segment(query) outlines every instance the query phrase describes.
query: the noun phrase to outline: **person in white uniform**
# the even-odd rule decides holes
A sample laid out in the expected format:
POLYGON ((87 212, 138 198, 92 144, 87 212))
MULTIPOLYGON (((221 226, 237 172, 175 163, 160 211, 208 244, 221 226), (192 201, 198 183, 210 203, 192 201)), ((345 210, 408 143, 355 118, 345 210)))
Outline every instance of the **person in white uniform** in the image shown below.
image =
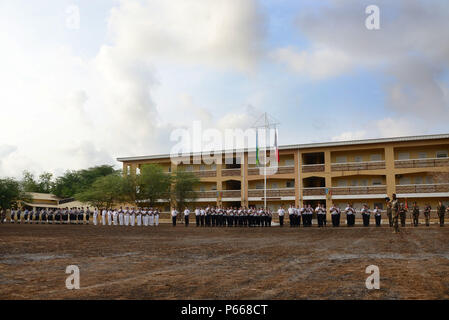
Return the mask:
POLYGON ((189 224, 189 220, 190 210, 187 208, 185 208, 184 213, 185 225, 187 228, 189 224))
POLYGON ((101 217, 102 221, 102 225, 105 226, 106 224, 106 216, 107 212, 105 208, 103 208, 101 217))
POLYGON ((126 207, 124 214, 124 225, 127 226, 129 225, 130 216, 130 212, 129 207, 126 207))
POLYGON ((154 220, 155 226, 158 226, 159 224, 159 210, 156 208, 154 212, 154 220))
POLYGON ((115 209, 112 211, 113 225, 116 226, 118 225, 118 214, 117 209, 115 209))
POLYGON ((149 225, 152 226, 154 225, 154 215, 153 208, 150 208, 148 214, 149 225))
POLYGON ((129 216, 130 222, 130 226, 135 226, 135 212, 134 208, 135 207, 131 208, 130 217, 129 216))
POLYGON ((94 210, 93 217, 93 224, 96 225, 97 225, 98 209, 99 208, 95 208, 94 210))
POLYGON ((112 224, 112 213, 111 209, 108 209, 107 213, 108 225, 111 226, 112 224))
POLYGON ((284 218, 285 212, 284 208, 282 206, 278 209, 278 213, 279 219, 280 227, 283 227, 284 218))
POLYGON ((121 206, 118 212, 119 221, 119 225, 122 226, 124 225, 124 213, 122 208, 121 206))
POLYGON ((179 212, 175 209, 177 208, 174 208, 171 213, 172 220, 172 224, 174 228, 176 225, 176 221, 178 213, 179 212))
POLYGON ((149 222, 147 208, 144 208, 144 209, 142 213, 142 218, 143 224, 144 226, 148 226, 149 222))
POLYGON ((137 226, 141 226, 142 224, 142 215, 141 211, 143 210, 140 209, 138 210, 137 211, 136 218, 137 222, 137 226))

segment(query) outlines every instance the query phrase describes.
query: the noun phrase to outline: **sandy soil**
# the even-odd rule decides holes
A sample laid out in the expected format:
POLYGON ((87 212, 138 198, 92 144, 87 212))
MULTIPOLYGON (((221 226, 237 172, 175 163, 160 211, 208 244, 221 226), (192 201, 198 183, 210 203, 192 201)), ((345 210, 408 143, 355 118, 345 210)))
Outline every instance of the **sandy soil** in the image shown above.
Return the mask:
POLYGON ((0 299, 449 299, 449 226, 442 228, 435 226, 403 229, 399 235, 392 234, 389 227, 371 228, 356 227, 293 229, 288 227, 254 228, 203 228, 162 225, 156 228, 95 226, 0 224, 0 299), (81 290, 69 290, 65 288, 66 265, 78 265, 80 269, 81 290), (365 288, 366 267, 373 264, 380 268, 380 290, 369 290, 365 288))

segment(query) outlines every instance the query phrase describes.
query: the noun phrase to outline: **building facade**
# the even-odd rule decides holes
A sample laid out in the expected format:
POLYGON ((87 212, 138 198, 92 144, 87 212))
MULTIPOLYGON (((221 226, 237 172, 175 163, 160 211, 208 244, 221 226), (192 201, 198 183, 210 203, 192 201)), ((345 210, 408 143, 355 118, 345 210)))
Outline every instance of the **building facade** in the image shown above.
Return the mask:
MULTIPOLYGON (((438 201, 449 202, 449 134, 418 136, 293 145, 279 146, 279 166, 276 173, 267 176, 267 187, 266 196, 267 206, 276 210, 280 205, 287 206, 291 204, 297 206, 322 203, 329 209, 332 203, 344 208, 350 202, 358 210, 365 202, 372 210, 376 205, 383 210, 386 197, 396 193, 399 198, 407 201, 409 205, 415 201, 422 207, 429 202, 434 209, 438 201)), ((123 173, 128 174, 137 174, 144 164, 154 163, 161 165, 168 174, 178 169, 190 171, 197 175, 202 181, 197 190, 197 198, 192 206, 218 205, 223 206, 264 206, 264 176, 254 163, 255 151, 247 150, 234 154, 232 163, 223 156, 221 163, 207 164, 197 162, 193 164, 174 164, 169 155, 163 155, 117 158, 123 165, 123 173)), ((192 160, 199 155, 190 155, 192 160)), ((161 208, 167 210, 167 204, 161 208)))

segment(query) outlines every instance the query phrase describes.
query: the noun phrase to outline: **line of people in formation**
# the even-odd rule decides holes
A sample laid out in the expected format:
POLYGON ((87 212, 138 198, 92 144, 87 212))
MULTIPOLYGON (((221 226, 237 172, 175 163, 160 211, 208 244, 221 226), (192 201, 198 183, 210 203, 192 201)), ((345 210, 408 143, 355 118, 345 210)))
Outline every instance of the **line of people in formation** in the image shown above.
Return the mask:
MULTIPOLYGON (((231 207, 225 208, 208 206, 204 208, 197 207, 194 211, 195 219, 197 227, 223 227, 227 226, 230 227, 271 227, 272 221, 272 211, 269 209, 265 209, 253 207, 248 208, 240 207, 238 210, 237 207, 231 207)), ((185 227, 189 226, 191 210, 187 208, 183 212, 185 227)), ((172 222, 173 226, 176 226, 177 217, 179 213, 175 208, 171 212, 172 222)))
MULTIPOLYGON (((159 209, 145 208, 137 209, 126 207, 124 210, 121 206, 119 209, 109 209, 103 208, 99 211, 96 207, 92 212, 89 208, 66 208, 60 209, 46 208, 30 210, 26 209, 23 211, 19 209, 15 210, 11 210, 10 223, 23 223, 73 224, 88 224, 92 215, 92 221, 94 225, 105 225, 142 226, 159 226, 159 209)), ((7 222, 5 217, 1 222, 7 222)))

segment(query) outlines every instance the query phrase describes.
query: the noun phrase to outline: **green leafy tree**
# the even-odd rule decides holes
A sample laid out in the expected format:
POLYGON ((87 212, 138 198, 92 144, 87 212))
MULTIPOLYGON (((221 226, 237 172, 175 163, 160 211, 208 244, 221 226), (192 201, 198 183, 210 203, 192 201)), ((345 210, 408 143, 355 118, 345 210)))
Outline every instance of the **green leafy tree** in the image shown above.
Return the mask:
POLYGON ((38 191, 36 192, 46 193, 50 193, 52 192, 54 183, 53 183, 52 179, 53 175, 51 173, 45 172, 39 176, 39 179, 37 184, 38 186, 38 191))
POLYGON ((173 183, 171 195, 173 205, 179 210, 185 209, 186 202, 195 200, 197 195, 194 191, 195 186, 197 186, 200 182, 199 178, 193 173, 180 170, 177 170, 174 175, 173 179, 173 183))
POLYGON ((170 188, 172 180, 171 176, 164 172, 163 168, 159 165, 155 164, 149 164, 142 167, 140 173, 136 178, 137 194, 137 199, 141 200, 140 205, 147 205, 152 207, 156 205, 159 199, 169 201, 170 197, 170 188))
POLYGON ((22 179, 20 183, 22 188, 25 192, 40 192, 39 190, 39 186, 35 179, 33 174, 30 172, 25 170, 24 172, 23 170, 23 175, 22 179))
POLYGON ((119 173, 114 173, 109 175, 102 177, 97 178, 93 183, 91 187, 79 193, 75 194, 75 198, 80 201, 88 203, 93 206, 101 208, 102 207, 110 208, 116 203, 123 201, 124 197, 124 179, 119 173))
POLYGON ((23 201, 29 201, 29 195, 25 192, 24 192, 20 182, 16 181, 15 179, 10 178, 0 179, 0 209, 9 209, 17 207, 18 202, 23 201))

